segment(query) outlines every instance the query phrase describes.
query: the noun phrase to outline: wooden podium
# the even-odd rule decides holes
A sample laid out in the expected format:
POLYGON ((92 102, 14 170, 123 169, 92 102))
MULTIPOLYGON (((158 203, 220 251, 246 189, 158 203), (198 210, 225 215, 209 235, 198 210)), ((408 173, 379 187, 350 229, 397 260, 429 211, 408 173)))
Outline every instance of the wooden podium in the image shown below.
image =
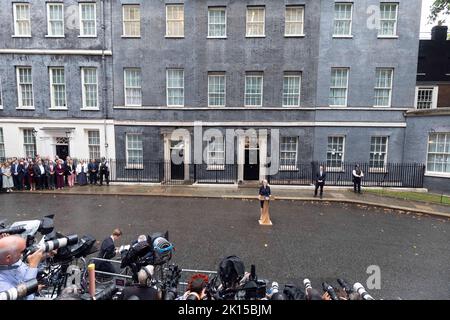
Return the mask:
POLYGON ((259 195, 259 200, 264 202, 261 214, 259 221, 259 224, 265 226, 271 226, 273 225, 270 219, 269 206, 269 200, 273 200, 274 200, 274 196, 270 196, 268 201, 265 197, 260 195, 259 195))

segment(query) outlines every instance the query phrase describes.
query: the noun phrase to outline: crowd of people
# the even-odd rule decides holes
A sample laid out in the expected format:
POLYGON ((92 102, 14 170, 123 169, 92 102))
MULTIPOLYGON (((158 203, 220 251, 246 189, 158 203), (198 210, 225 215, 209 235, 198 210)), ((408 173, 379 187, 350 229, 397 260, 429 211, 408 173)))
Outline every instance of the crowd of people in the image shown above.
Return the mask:
MULTIPOLYGON (((287 285, 281 286, 276 282, 268 283, 270 281, 259 279, 256 274, 253 264, 248 273, 243 262, 238 256, 227 256, 220 261, 217 272, 205 273, 196 273, 184 278, 187 284, 180 287, 181 269, 177 266, 169 263, 171 256, 161 264, 155 260, 151 263, 138 264, 139 268, 135 270, 136 274, 120 290, 113 285, 114 290, 109 287, 100 287, 96 292, 104 299, 111 300, 374 300, 359 282, 352 286, 342 279, 337 279, 338 286, 333 286, 324 281, 318 290, 313 287, 310 280, 305 279, 301 285, 287 285), (159 266, 165 266, 165 274, 162 279, 155 270, 159 266)), ((11 235, 3 233, 0 237, 0 294, 15 287, 22 283, 36 278, 40 269, 40 263, 51 257, 58 254, 57 249, 46 253, 40 249, 29 255, 23 261, 23 254, 26 250, 26 240, 18 235, 11 235)), ((115 273, 120 277, 120 270, 116 270, 111 265, 105 270, 105 263, 110 264, 107 259, 112 259, 118 254, 122 256, 122 265, 125 257, 122 247, 116 247, 116 242, 122 237, 122 231, 116 227, 111 235, 104 239, 97 255, 100 259, 101 264, 96 263, 95 269, 107 271, 108 277, 115 273)), ((68 283, 65 289, 55 298, 59 300, 68 300, 91 299, 90 295, 81 288, 68 283)), ((134 243, 133 247, 148 248, 141 245, 157 241, 152 236, 140 235, 134 243)), ((39 293, 39 287, 36 293, 28 292, 20 298, 27 299, 44 298, 39 293)), ((135 249, 127 248, 131 252, 135 249)), ((135 261, 144 261, 140 259, 135 261)))
POLYGON ((89 161, 79 160, 75 160, 68 156, 65 160, 61 159, 57 156, 53 159, 49 157, 42 157, 38 155, 34 158, 12 158, 0 164, 0 192, 10 192, 14 190, 20 191, 25 190, 33 191, 38 190, 45 190, 62 189, 66 187, 72 188, 76 183, 81 186, 89 184, 96 185, 103 185, 103 181, 109 186, 110 164, 104 157, 99 161, 92 159, 89 161))

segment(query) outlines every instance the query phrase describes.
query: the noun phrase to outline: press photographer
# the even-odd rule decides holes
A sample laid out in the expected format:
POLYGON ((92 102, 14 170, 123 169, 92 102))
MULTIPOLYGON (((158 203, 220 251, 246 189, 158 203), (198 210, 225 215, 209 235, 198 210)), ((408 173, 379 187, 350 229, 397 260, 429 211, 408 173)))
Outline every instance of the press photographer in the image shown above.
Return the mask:
MULTIPOLYGON (((38 271, 38 266, 44 257, 44 251, 40 249, 29 255, 26 259, 28 264, 22 261, 22 254, 26 249, 26 240, 16 235, 11 235, 0 239, 0 292, 2 292, 18 286, 21 283, 31 280, 36 279, 38 271)), ((34 299, 34 294, 30 294, 23 299, 31 300, 34 299)))

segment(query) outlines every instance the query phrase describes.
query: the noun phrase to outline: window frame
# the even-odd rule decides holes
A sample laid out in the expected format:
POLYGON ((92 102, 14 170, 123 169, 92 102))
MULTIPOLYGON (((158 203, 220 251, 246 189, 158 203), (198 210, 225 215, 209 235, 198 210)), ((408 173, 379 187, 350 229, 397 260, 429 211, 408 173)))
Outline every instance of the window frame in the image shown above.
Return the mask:
MULTIPOLYGON (((430 154, 440 155, 442 156, 449 157, 450 159, 450 151, 449 152, 430 152, 430 144, 431 136, 435 136, 435 138, 437 138, 441 135, 445 136, 444 149, 445 151, 447 145, 449 149, 450 150, 450 132, 432 132, 434 133, 429 133, 428 137, 427 148, 426 169, 425 173, 426 175, 442 177, 450 177, 450 172, 440 171, 431 171, 429 170, 430 154)), ((433 163, 436 164, 436 162, 433 163)))
POLYGON ((65 68, 63 67, 49 67, 49 74, 50 94, 50 106, 49 110, 66 110, 68 109, 67 100, 66 79, 65 68), (56 106, 55 103, 55 92, 54 88, 55 84, 57 86, 63 86, 64 88, 64 98, 65 106, 56 106), (58 83, 57 84, 53 83, 53 72, 57 70, 62 70, 64 74, 64 84, 58 83))
POLYGON ((436 109, 437 107, 438 98, 439 90, 439 86, 428 86, 424 85, 422 86, 416 86, 414 108, 417 110, 427 110, 436 109), (422 90, 429 90, 431 89, 432 91, 431 97, 432 99, 430 108, 418 108, 419 100, 419 91, 422 90))
MULTIPOLYGON (((305 35, 304 29, 305 27, 305 6, 303 5, 286 5, 285 7, 285 11, 284 30, 284 37, 304 37, 305 35), (301 33, 297 34, 288 34, 287 31, 287 23, 288 25, 287 17, 287 13, 288 9, 301 9, 302 11, 302 15, 301 13, 302 18, 301 25, 301 33)), ((301 23, 298 21, 289 21, 289 23, 301 23)))
POLYGON ((389 136, 384 136, 378 135, 376 136, 371 136, 369 153, 369 172, 387 172, 388 159, 389 145, 389 136), (379 154, 383 152, 373 152, 371 151, 372 147, 372 141, 375 137, 375 139, 379 138, 383 139, 384 138, 386 139, 385 148, 385 152, 383 162, 383 167, 374 167, 372 164, 371 155, 374 154, 378 153, 379 154))
POLYGON ((224 72, 209 72, 208 75, 208 85, 207 83, 208 89, 208 107, 215 108, 222 108, 226 107, 226 73, 224 72), (224 88, 223 97, 223 101, 224 101, 223 105, 211 105, 210 100, 211 102, 210 95, 213 94, 221 94, 223 93, 212 92, 211 94, 210 89, 210 83, 211 77, 223 77, 224 82, 223 86, 224 88))
MULTIPOLYGON (((81 67, 81 74, 82 94, 82 105, 81 110, 99 110, 99 102, 98 85, 99 87, 98 80, 98 68, 96 67, 81 67), (96 84, 96 103, 97 101, 96 107, 88 107, 86 103, 86 96, 87 98, 86 92, 86 88, 84 87, 88 84, 85 83, 85 72, 88 70, 95 70, 96 81, 95 86, 96 84)), ((87 85, 92 85, 93 84, 89 84, 87 85)))
POLYGON ((297 136, 282 136, 280 140, 279 159, 280 164, 279 165, 279 170, 282 171, 298 171, 298 157, 299 137, 297 136), (287 150, 289 151, 283 151, 281 147, 283 143, 282 139, 285 138, 295 138, 295 165, 290 165, 282 164, 282 153, 290 153, 294 152, 294 151, 287 150))
POLYGON ((87 145, 88 145, 88 149, 89 159, 94 159, 98 160, 101 159, 101 143, 100 130, 96 129, 87 129, 86 132, 88 140, 87 145), (93 131, 94 132, 99 135, 97 136, 99 137, 92 137, 94 138, 98 138, 98 144, 91 144, 90 135, 93 131), (95 147, 98 148, 98 152, 97 151, 93 151, 91 155, 91 147, 95 147), (98 157, 92 157, 92 155, 94 152, 99 154, 98 155, 98 157))
MULTIPOLYGON (((301 93, 302 77, 302 73, 300 72, 298 73, 285 73, 283 76, 283 82, 282 101, 282 107, 287 108, 294 108, 301 107, 301 93), (285 78, 299 78, 298 93, 298 105, 285 105, 284 100, 285 102, 285 94, 284 82, 285 78)), ((287 94, 291 96, 294 94, 287 94)))
POLYGON ((33 78, 33 74, 32 67, 30 66, 16 66, 16 78, 17 88, 18 106, 15 108, 18 110, 34 110, 35 108, 34 104, 35 100, 34 97, 33 78), (32 105, 30 106, 25 106, 23 105, 22 92, 22 86, 21 88, 22 83, 20 81, 20 70, 22 69, 29 69, 30 73, 31 83, 24 83, 24 85, 31 85, 31 93, 32 105))
POLYGON ((165 18, 166 22, 166 26, 165 37, 168 38, 184 38, 185 36, 185 10, 184 3, 170 3, 166 4, 166 14, 165 18), (182 20, 171 19, 170 22, 176 22, 180 23, 181 20, 182 22, 182 35, 169 35, 168 30, 169 30, 169 26, 168 9, 175 7, 182 7, 182 10, 183 16, 182 20))
POLYGON ((250 73, 245 75, 245 79, 244 98, 244 106, 252 108, 252 107, 256 107, 258 108, 263 106, 264 90, 264 75, 263 73, 257 74, 259 73, 250 73), (261 78, 261 82, 260 87, 261 88, 260 97, 261 103, 258 105, 248 105, 247 102, 247 95, 251 95, 247 93, 247 78, 261 78))
POLYGON ((266 23, 265 25, 266 17, 266 7, 264 6, 247 6, 246 9, 246 38, 264 38, 265 36, 265 29, 266 23), (251 23, 255 24, 258 23, 262 23, 260 22, 249 22, 249 11, 252 10, 263 10, 263 18, 262 22, 263 28, 263 32, 262 34, 252 35, 249 34, 249 29, 250 31, 249 24, 251 23))
POLYGON ((29 157, 33 158, 35 157, 37 153, 37 149, 36 138, 34 134, 33 133, 34 128, 21 128, 23 140, 23 153, 24 157, 28 158, 29 157), (32 145, 33 146, 34 154, 30 156, 27 155, 27 150, 26 146, 28 145, 32 145), (26 135, 25 134, 26 132, 30 132, 32 140, 32 143, 29 143, 25 142, 26 135))
POLYGON ((31 7, 30 3, 22 2, 15 2, 17 3, 13 3, 13 9, 14 29, 14 35, 11 37, 23 37, 27 38, 32 37, 31 24, 31 7), (18 22, 17 13, 17 6, 26 6, 28 9, 28 13, 29 17, 27 21, 28 21, 28 25, 29 33, 27 34, 22 34, 24 35, 18 34, 18 32, 19 28, 17 22, 18 22))
POLYGON ((4 140, 4 136, 3 127, 0 127, 0 162, 4 162, 6 158, 6 152, 4 140))
POLYGON ((167 107, 184 107, 185 105, 185 74, 184 69, 180 68, 169 68, 167 69, 166 70, 166 103, 167 107), (174 70, 182 71, 182 75, 183 87, 170 87, 169 89, 169 72, 172 71, 176 71, 174 70), (182 94, 183 100, 183 104, 179 105, 171 104, 169 104, 169 90, 171 89, 182 89, 183 95, 182 94))
POLYGON ((140 4, 132 3, 125 3, 127 4, 122 4, 122 33, 121 37, 124 38, 141 38, 141 9, 140 4), (133 7, 138 8, 139 10, 139 20, 125 20, 125 9, 127 8, 131 8, 133 7), (125 26, 126 22, 130 23, 134 23, 139 22, 139 34, 137 35, 126 34, 126 28, 125 26))
POLYGON ((348 67, 331 67, 330 82, 329 99, 328 103, 330 107, 338 107, 343 108, 348 107, 348 98, 349 86, 350 68, 348 67), (333 71, 337 71, 340 70, 345 70, 346 72, 346 76, 345 97, 345 104, 341 105, 331 104, 331 95, 332 89, 342 89, 345 87, 338 87, 332 86, 333 76, 333 71))
MULTIPOLYGON (((223 148, 221 151, 211 150, 210 149, 210 145, 212 145, 211 139, 210 138, 207 142, 206 155, 206 163, 207 167, 206 170, 216 171, 220 171, 225 170, 226 154, 225 136, 222 136, 221 137, 223 148), (212 152, 218 153, 222 153, 223 155, 222 159, 224 163, 210 163, 211 158, 210 157, 210 153, 214 153, 212 152)), ((218 137, 216 136, 215 135, 214 143, 216 143, 218 137)))
POLYGON ((225 6, 221 7, 219 6, 217 7, 212 6, 208 7, 208 34, 207 38, 210 39, 226 39, 227 37, 227 7, 225 6), (225 34, 221 36, 211 36, 210 33, 210 24, 211 26, 210 17, 210 12, 212 11, 224 11, 225 13, 225 23, 224 21, 225 29, 225 34))
MULTIPOLYGON (((343 172, 345 171, 344 167, 345 157, 346 135, 329 135, 331 136, 327 136, 327 140, 326 157, 326 170, 330 172, 343 172), (328 146, 329 144, 328 139, 330 138, 342 138, 342 147, 341 166, 339 167, 333 167, 328 165, 328 155, 329 151, 328 146)), ((335 153, 339 151, 334 151, 335 153)))
POLYGON ((143 135, 140 133, 126 133, 125 145, 126 153, 126 168, 129 169, 144 169, 143 162, 144 154, 144 150, 143 135), (129 160, 129 151, 128 144, 130 135, 131 136, 137 136, 141 137, 141 149, 130 149, 133 150, 137 150, 142 152, 142 162, 140 163, 130 163, 129 160))
POLYGON ((127 107, 142 107, 142 97, 143 99, 142 92, 142 72, 141 68, 137 67, 128 67, 123 69, 124 83, 124 105, 127 107), (140 86, 132 87, 127 87, 127 77, 126 75, 127 71, 139 71, 140 81, 140 86), (140 104, 135 104, 127 103, 127 88, 132 89, 139 89, 140 91, 140 104))
POLYGON ((380 5, 380 23, 378 31, 378 38, 398 38, 398 25, 399 7, 399 3, 397 2, 381 2, 380 5), (382 20, 389 21, 394 21, 392 20, 381 19, 381 6, 383 6, 384 5, 395 5, 396 7, 395 16, 395 20, 393 34, 391 35, 384 35, 380 33, 382 29, 381 24, 382 24, 382 20))
POLYGON ((381 68, 376 68, 375 78, 375 82, 374 93, 375 91, 374 100, 374 107, 379 108, 388 108, 392 107, 393 83, 394 85, 394 68, 386 67, 379 67, 381 68), (378 76, 377 78, 378 71, 382 71, 385 70, 390 70, 391 72, 391 80, 390 87, 377 87, 378 81, 378 76), (389 101, 388 105, 378 105, 375 103, 377 99, 377 95, 376 94, 377 90, 389 90, 389 101))
MULTIPOLYGON (((79 37, 86 38, 96 38, 97 36, 97 7, 95 2, 80 2, 79 5, 79 20, 80 32, 79 37), (84 34, 83 29, 82 8, 84 6, 93 6, 94 10, 94 34, 92 35, 88 35, 84 34)), ((93 20, 89 20, 87 21, 91 21, 93 20)))
POLYGON ((65 36, 65 18, 64 7, 64 3, 60 2, 48 2, 46 3, 47 13, 47 35, 45 35, 45 37, 50 38, 64 38, 65 36), (61 21, 62 23, 62 34, 56 34, 58 35, 51 34, 51 28, 50 11, 50 7, 52 6, 61 7, 62 13, 62 20, 51 20, 54 21, 61 21))
POLYGON ((0 75, 0 110, 4 109, 3 108, 3 91, 2 82, 2 78, 0 75))
POLYGON ((353 37, 352 33, 353 29, 353 12, 354 6, 353 2, 335 2, 335 7, 333 23, 333 38, 351 38, 353 37), (336 6, 338 6, 339 5, 346 6, 350 6, 350 19, 336 19, 336 6), (336 29, 336 22, 339 21, 350 21, 349 33, 340 35, 335 33, 336 29))

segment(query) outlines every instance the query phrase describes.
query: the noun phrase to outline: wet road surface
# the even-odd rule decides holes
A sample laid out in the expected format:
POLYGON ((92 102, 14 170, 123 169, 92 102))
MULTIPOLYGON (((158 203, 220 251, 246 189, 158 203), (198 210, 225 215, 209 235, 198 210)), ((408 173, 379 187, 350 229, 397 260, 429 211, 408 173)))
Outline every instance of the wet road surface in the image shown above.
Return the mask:
POLYGON ((9 224, 14 221, 40 218, 48 214, 55 214, 55 225, 57 230, 63 233, 91 234, 101 241, 117 226, 125 232, 119 244, 128 244, 139 235, 168 230, 177 252, 172 260, 182 268, 216 270, 219 262, 226 255, 237 255, 242 258, 248 270, 251 264, 255 264, 258 277, 281 283, 300 283, 307 276, 312 282, 313 286, 319 289, 322 281, 329 281, 336 285, 336 278, 343 277, 352 283, 358 281, 365 285, 368 277, 367 268, 372 265, 379 266, 381 271, 381 290, 368 290, 375 298, 394 299, 450 299, 450 220, 399 213, 394 211, 363 206, 314 202, 275 201, 271 205, 271 217, 274 227, 262 227, 258 225, 259 211, 259 201, 182 198, 54 195, 30 194, 0 194, 0 219, 7 219, 9 224))

